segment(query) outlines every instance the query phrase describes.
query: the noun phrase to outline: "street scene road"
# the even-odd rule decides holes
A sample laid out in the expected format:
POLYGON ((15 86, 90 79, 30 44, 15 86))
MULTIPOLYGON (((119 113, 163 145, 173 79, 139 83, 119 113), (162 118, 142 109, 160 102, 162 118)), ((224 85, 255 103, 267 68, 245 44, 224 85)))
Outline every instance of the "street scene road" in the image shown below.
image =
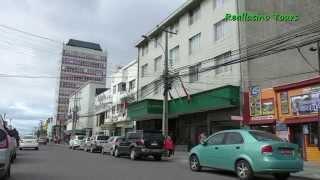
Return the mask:
MULTIPOLYGON (((232 180, 237 179, 235 175, 228 172, 206 169, 201 172, 194 172, 190 171, 186 158, 182 153, 177 153, 173 160, 167 161, 169 160, 155 161, 150 159, 133 161, 125 157, 117 158, 107 155, 102 155, 99 153, 89 153, 77 150, 71 150, 64 146, 50 145, 48 146, 41 146, 39 151, 27 150, 19 151, 17 160, 12 166, 12 173, 11 180, 94 180, 106 179, 111 180, 166 180, 177 179, 192 180, 196 179, 207 180, 232 180)), ((258 178, 262 180, 268 180, 273 178, 259 176, 258 178)), ((303 178, 289 178, 292 180, 303 180, 303 178)))

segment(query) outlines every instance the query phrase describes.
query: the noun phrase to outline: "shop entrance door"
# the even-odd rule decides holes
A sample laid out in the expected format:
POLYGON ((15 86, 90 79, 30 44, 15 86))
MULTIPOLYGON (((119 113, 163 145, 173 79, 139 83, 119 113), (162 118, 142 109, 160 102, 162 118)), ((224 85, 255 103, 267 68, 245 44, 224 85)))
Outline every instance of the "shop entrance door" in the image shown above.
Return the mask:
POLYGON ((302 125, 295 125, 290 127, 290 131, 291 135, 290 134, 291 139, 291 143, 297 144, 302 151, 301 150, 301 155, 304 156, 303 150, 304 146, 304 140, 303 129, 302 125))

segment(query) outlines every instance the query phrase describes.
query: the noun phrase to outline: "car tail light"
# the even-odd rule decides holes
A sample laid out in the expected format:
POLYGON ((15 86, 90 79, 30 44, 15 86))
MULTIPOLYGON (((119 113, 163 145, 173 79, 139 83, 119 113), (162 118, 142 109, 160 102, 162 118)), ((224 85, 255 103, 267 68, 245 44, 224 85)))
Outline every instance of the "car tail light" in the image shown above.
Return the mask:
POLYGON ((8 148, 9 144, 8 140, 9 142, 8 137, 3 138, 0 142, 0 149, 4 149, 8 148))
POLYGON ((264 154, 269 154, 273 152, 273 149, 271 145, 265 145, 267 146, 263 146, 261 149, 261 153, 264 154))
POLYGON ((145 140, 141 139, 136 142, 138 146, 139 145, 144 145, 144 141, 145 140))

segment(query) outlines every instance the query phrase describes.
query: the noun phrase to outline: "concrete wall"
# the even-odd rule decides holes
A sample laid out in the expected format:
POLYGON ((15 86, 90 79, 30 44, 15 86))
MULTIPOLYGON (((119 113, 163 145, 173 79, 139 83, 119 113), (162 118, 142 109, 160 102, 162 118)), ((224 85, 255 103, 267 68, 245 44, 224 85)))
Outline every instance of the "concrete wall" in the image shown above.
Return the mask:
MULTIPOLYGON (((287 14, 289 13, 293 13, 299 16, 299 21, 295 22, 287 22, 281 23, 273 21, 265 22, 252 22, 240 23, 241 41, 241 46, 242 48, 282 34, 314 22, 319 20, 320 16, 320 0, 261 0, 257 1, 249 0, 239 0, 239 6, 240 12, 263 12, 269 14, 275 12, 287 14)), ((309 47, 316 45, 312 45, 301 48, 302 53, 312 65, 313 69, 306 63, 296 49, 291 50, 277 54, 261 58, 251 61, 248 63, 243 63, 242 69, 244 73, 244 79, 248 80, 245 84, 246 90, 249 86, 258 85, 262 87, 262 88, 275 86, 280 84, 289 83, 313 77, 318 73, 307 73, 318 68, 317 56, 316 52, 309 51, 309 47)))

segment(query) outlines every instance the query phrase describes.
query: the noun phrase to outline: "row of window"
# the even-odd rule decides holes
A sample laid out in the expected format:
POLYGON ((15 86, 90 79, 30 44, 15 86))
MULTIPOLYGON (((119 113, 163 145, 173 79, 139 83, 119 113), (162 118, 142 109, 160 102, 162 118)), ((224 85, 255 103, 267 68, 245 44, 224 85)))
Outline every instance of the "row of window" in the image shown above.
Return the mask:
POLYGON ((69 88, 76 89, 80 87, 80 86, 75 83, 69 82, 61 82, 60 85, 60 87, 65 88, 69 88))
MULTIPOLYGON (((224 34, 224 32, 228 29, 225 25, 226 22, 223 20, 214 25, 214 37, 215 41, 217 41, 223 38, 224 34)), ((200 18, 201 11, 201 7, 199 6, 188 12, 188 23, 190 26, 196 23, 200 18)), ((168 31, 174 33, 169 33, 169 37, 173 37, 175 32, 177 34, 179 31, 179 21, 176 21, 169 26, 168 31)), ((159 44, 163 43, 162 42, 162 34, 160 34, 155 36, 153 40, 154 46, 154 48, 158 48, 159 44)), ((214 9, 218 9, 223 7, 225 3, 225 0, 213 0, 213 5, 214 9)), ((190 45, 190 47, 194 47, 196 48, 199 43, 200 39, 199 34, 195 36, 189 39, 189 40, 193 41, 194 45, 190 45)), ((141 48, 140 52, 141 56, 148 54, 148 48, 149 44, 147 43, 141 48)), ((189 48, 189 54, 192 54, 192 48, 189 48)))
MULTIPOLYGON (((189 55, 191 55, 195 54, 199 52, 201 48, 201 33, 198 33, 189 39, 189 55)), ((226 35, 227 31, 227 26, 226 22, 223 20, 214 25, 214 35, 215 41, 218 41, 222 39, 226 35)), ((169 67, 172 68, 179 63, 179 55, 180 57, 179 50, 179 45, 169 50, 169 67)), ((162 60, 162 56, 161 56, 154 58, 154 65, 153 72, 158 72, 162 70, 162 68, 161 68, 163 64, 162 60)), ((141 68, 141 77, 143 77, 147 76, 148 72, 148 64, 144 64, 141 68)))
POLYGON ((106 68, 106 64, 102 63, 89 62, 87 61, 81 60, 74 58, 68 57, 64 57, 62 63, 64 64, 68 64, 82 66, 90 67, 95 68, 106 68))
POLYGON ((105 56, 103 56, 92 54, 76 51, 68 50, 63 50, 63 54, 64 56, 68 56, 73 57, 86 59, 91 60, 102 61, 106 62, 107 61, 107 57, 105 56))
MULTIPOLYGON (((218 67, 215 70, 215 74, 217 75, 221 74, 225 72, 231 72, 232 70, 232 65, 227 65, 225 64, 232 60, 231 55, 231 51, 229 51, 227 52, 215 57, 215 63, 214 65, 218 67), (218 66, 221 65, 221 67, 218 66)), ((201 63, 200 63, 193 66, 190 66, 188 72, 189 70, 189 80, 190 82, 194 82, 199 80, 199 71, 201 68, 201 63)), ((161 56, 154 60, 154 72, 158 72, 158 71, 162 70, 161 65, 162 65, 161 56)), ((141 77, 145 77, 147 75, 148 69, 148 64, 144 64, 141 68, 141 77)))
POLYGON ((59 98, 59 104, 68 104, 69 100, 68 102, 68 98, 59 98))
POLYGON ((77 67, 63 66, 62 69, 63 72, 69 72, 76 73, 87 74, 91 75, 104 76, 105 74, 106 73, 102 70, 100 70, 85 68, 77 67))
MULTIPOLYGON (((119 83, 118 85, 114 85, 113 88, 113 94, 116 94, 116 92, 123 92, 127 91, 127 83, 123 82, 119 83)), ((130 92, 135 89, 136 85, 136 81, 135 79, 130 81, 129 81, 128 86, 129 90, 128 88, 128 92, 130 92)))
POLYGON ((73 81, 80 81, 84 82, 91 81, 104 81, 104 78, 102 77, 96 77, 82 76, 72 75, 68 75, 66 76, 62 76, 61 78, 62 80, 73 81))

